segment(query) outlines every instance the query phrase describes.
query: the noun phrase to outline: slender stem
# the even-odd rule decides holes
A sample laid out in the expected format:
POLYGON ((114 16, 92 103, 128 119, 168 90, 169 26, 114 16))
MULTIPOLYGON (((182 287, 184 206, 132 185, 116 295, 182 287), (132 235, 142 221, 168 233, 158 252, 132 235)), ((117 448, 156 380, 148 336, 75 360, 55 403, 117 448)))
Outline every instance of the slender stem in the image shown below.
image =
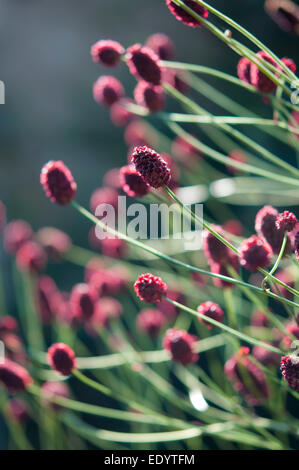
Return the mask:
POLYGON ((184 311, 185 311, 193 315, 193 316, 200 317, 209 323, 236 337, 245 341, 251 344, 260 346, 270 351, 275 352, 279 354, 284 354, 280 349, 256 339, 249 336, 232 328, 209 317, 203 314, 201 314, 197 311, 190 308, 167 297, 165 297, 165 300, 184 311))
POLYGON ((271 292, 265 293, 261 288, 247 283, 243 281, 231 278, 231 277, 213 273, 190 265, 164 254, 158 250, 155 249, 127 236, 123 233, 119 232, 104 224, 92 214, 84 208, 77 203, 76 201, 72 201, 72 206, 82 215, 90 220, 95 224, 100 226, 104 230, 118 237, 139 248, 165 260, 189 270, 220 279, 227 282, 248 288, 256 291, 261 294, 265 294, 270 297, 274 299, 279 301, 284 302, 294 307, 299 308, 299 304, 289 300, 281 297, 271 292))
POLYGON ((285 249, 287 240, 288 239, 288 235, 287 231, 285 231, 282 243, 281 248, 275 263, 270 272, 265 277, 262 282, 262 287, 265 291, 267 289, 266 286, 267 283, 270 276, 274 276, 273 275, 277 269, 282 258, 284 254, 285 249))

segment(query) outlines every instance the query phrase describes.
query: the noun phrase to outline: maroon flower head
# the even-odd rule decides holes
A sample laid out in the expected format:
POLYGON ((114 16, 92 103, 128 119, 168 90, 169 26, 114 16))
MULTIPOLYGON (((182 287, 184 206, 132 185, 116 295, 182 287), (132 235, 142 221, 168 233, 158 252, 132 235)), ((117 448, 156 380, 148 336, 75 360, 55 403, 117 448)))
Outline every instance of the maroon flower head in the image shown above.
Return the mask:
POLYGON ((263 310, 257 310, 253 312, 251 319, 251 325, 257 327, 261 327, 268 328, 270 325, 269 319, 263 310))
POLYGON ((291 232, 295 227, 298 222, 297 218, 296 217, 293 213, 288 211, 284 211, 277 216, 276 222, 276 226, 278 230, 281 230, 291 232))
POLYGON ((149 47, 143 46, 140 44, 135 44, 129 48, 126 55, 127 62, 131 73, 139 79, 141 79, 158 86, 161 82, 162 74, 162 66, 159 58, 155 52, 151 49, 149 47))
POLYGON ((33 231, 28 223, 22 220, 14 220, 8 224, 5 228, 4 233, 4 247, 6 251, 11 254, 16 254, 21 245, 27 241, 32 240, 33 236, 33 231))
POLYGON ((151 112, 157 112, 161 110, 165 107, 165 98, 162 86, 156 86, 149 83, 145 81, 140 80, 134 90, 134 96, 136 103, 147 108, 151 112))
POLYGON ((125 51, 121 44, 115 41, 111 40, 101 40, 93 44, 91 48, 91 52, 92 58, 94 62, 102 64, 109 67, 114 67, 120 62, 121 58, 125 51))
POLYGON ((146 146, 136 147, 132 155, 132 161, 135 166, 136 170, 141 174, 146 183, 155 188, 162 187, 169 182, 170 176, 170 170, 166 163, 158 153, 146 146))
MULTIPOLYGON (((293 337, 297 340, 299 340, 299 324, 298 326, 297 322, 288 322, 286 326, 286 330, 289 335, 293 337)), ((288 336, 284 336, 283 341, 284 345, 288 348, 291 348, 292 344, 292 339, 288 336)))
MULTIPOLYGON (((226 264, 230 266, 238 273, 240 269, 239 259, 238 256, 230 252, 229 257, 225 265, 220 263, 211 262, 211 273, 227 277, 231 277, 231 273, 228 270, 226 264)), ((230 281, 215 277, 213 277, 213 284, 218 288, 226 289, 230 289, 235 288, 235 284, 230 282, 230 281)))
POLYGON ((95 311, 90 323, 91 329, 94 327, 98 328, 106 327, 108 326, 110 321, 121 316, 123 311, 122 306, 117 300, 112 297, 101 297, 96 303, 95 307, 95 311))
POLYGON ((38 309, 42 322, 46 324, 50 324, 54 320, 63 300, 62 296, 56 285, 54 281, 51 277, 45 275, 40 277, 38 281, 37 292, 37 297, 38 309))
MULTIPOLYGON (((278 229, 276 225, 276 221, 279 214, 277 210, 271 206, 265 206, 257 213, 255 221, 255 229, 258 235, 262 238, 271 246, 273 253, 278 254, 280 250, 282 244, 284 233, 283 229, 278 229)), ((291 240, 288 238, 285 250, 285 253, 288 254, 292 252, 292 247, 291 240)))
POLYGON ((134 289, 136 293, 139 298, 147 303, 153 303, 160 302, 167 292, 167 286, 160 277, 148 273, 140 275, 134 285, 134 289))
POLYGON ((70 171, 64 164, 62 161, 49 161, 42 169, 40 177, 40 181, 44 189, 46 194, 50 199, 51 201, 62 205, 66 205, 75 197, 77 186, 70 171))
POLYGON ((126 258, 125 257, 127 253, 127 244, 123 239, 106 237, 101 242, 102 254, 105 256, 120 259, 126 258))
POLYGON ((28 386, 30 386, 33 382, 33 380, 28 373, 27 370, 18 364, 6 358, 4 364, 0 364, 0 382, 5 386, 9 393, 24 392, 28 386))
MULTIPOLYGON (((262 72, 259 69, 256 65, 252 63, 250 70, 251 84, 257 88, 260 92, 265 93, 273 93, 276 88, 276 84, 262 72)), ((277 65, 273 59, 265 51, 261 51, 256 54, 257 59, 262 58, 270 64, 277 67, 277 65)))
POLYGON ((18 266, 21 271, 28 272, 38 272, 45 268, 47 261, 47 256, 42 246, 37 243, 33 241, 28 241, 22 245, 16 254, 16 261, 18 266))
POLYGON ((147 194, 150 190, 150 188, 139 173, 135 169, 133 165, 129 165, 121 168, 120 173, 121 185, 123 190, 128 196, 135 197, 141 197, 147 194))
MULTIPOLYGON (((177 5, 171 0, 166 0, 166 4, 171 12, 176 18, 177 20, 182 21, 186 25, 192 27, 201 27, 202 23, 189 13, 183 8, 177 5)), ((209 14, 207 9, 193 0, 184 0, 185 5, 194 11, 198 15, 204 18, 207 18, 209 14)))
POLYGON ((62 255, 64 254, 71 248, 72 242, 71 238, 64 232, 58 229, 51 227, 44 227, 37 232, 36 237, 37 240, 42 246, 45 250, 48 256, 52 259, 56 261, 61 259, 62 255))
POLYGON ((124 291, 126 288, 128 280, 127 279, 127 274, 122 267, 114 266, 113 268, 107 269, 98 270, 90 273, 89 281, 90 285, 94 286, 99 296, 115 296, 124 291))
POLYGON ((235 219, 230 219, 232 220, 229 220, 223 224, 223 230, 228 233, 238 237, 242 236, 244 231, 243 226, 239 221, 235 219))
POLYGON ((72 372, 77 367, 77 363, 74 351, 67 345, 63 343, 56 343, 51 346, 48 350, 48 361, 51 368, 57 372, 65 376, 69 376, 72 372))
POLYGON ((166 318, 163 313, 159 310, 155 309, 143 309, 138 315, 136 321, 138 330, 145 333, 152 337, 156 337, 166 322, 166 318))
MULTIPOLYGON (((209 263, 209 264, 214 263, 225 264, 229 262, 230 256, 230 251, 228 247, 221 241, 212 234, 209 230, 205 229, 203 233, 203 250, 206 257, 209 263)), ((215 225, 211 225, 211 228, 220 235, 224 236, 224 232, 221 226, 215 225)))
POLYGON ((163 345, 164 349, 170 352, 173 361, 181 363, 182 365, 186 365, 197 361, 199 356, 195 351, 195 345, 197 338, 191 335, 183 330, 173 328, 166 331, 166 333, 163 341, 163 345))
POLYGON ((237 66, 237 74, 240 79, 244 82, 250 84, 251 84, 251 68, 252 64, 250 60, 248 58, 244 57, 240 59, 237 66))
POLYGON ((284 56, 281 60, 294 74, 296 71, 296 64, 293 59, 285 57, 284 56))
POLYGON ((280 363, 280 358, 279 354, 264 348, 260 346, 255 346, 252 351, 252 354, 254 358, 262 364, 267 367, 270 366, 276 366, 280 363))
POLYGON ((133 114, 126 108, 126 104, 134 103, 131 99, 123 98, 118 101, 117 101, 113 104, 112 105, 110 109, 110 114, 111 120, 114 125, 118 127, 122 127, 126 125, 135 118, 134 114, 133 114))
POLYGON ((240 247, 240 253, 239 257, 241 266, 242 266, 252 272, 256 271, 258 267, 264 268, 270 264, 272 255, 272 251, 270 246, 257 236, 255 234, 249 238, 243 241, 240 247))
POLYGON ((98 298, 98 294, 94 286, 83 283, 74 286, 71 293, 70 299, 70 303, 71 309, 75 319, 80 321, 84 321, 89 320, 92 316, 94 312, 95 308, 95 304, 98 298))
POLYGON ((122 85, 119 80, 112 76, 100 76, 93 86, 93 96, 95 101, 99 104, 109 107, 115 103, 119 100, 124 97, 124 90, 122 85))
POLYGON ((174 58, 175 54, 175 49, 173 41, 165 34, 161 33, 157 33, 152 35, 146 40, 145 46, 149 47, 151 49, 158 55, 161 60, 171 60, 174 58))
POLYGON ((53 411, 58 411, 63 408, 55 403, 55 397, 70 398, 70 394, 69 389, 65 382, 46 382, 42 385, 41 390, 42 400, 43 406, 50 407, 53 411))
POLYGON ((288 355, 281 358, 280 369, 284 378, 288 383, 288 385, 296 391, 299 392, 299 357, 295 355, 288 355))
POLYGON ((213 328, 214 325, 213 325, 200 316, 204 315, 210 318, 219 322, 223 322, 224 313, 220 306, 217 304, 211 301, 207 301, 198 306, 197 310, 199 314, 199 318, 201 322, 205 324, 208 328, 209 329, 213 328))
POLYGON ((248 348, 241 348, 239 352, 230 358, 226 363, 224 369, 228 379, 231 381, 235 390, 243 396, 250 406, 255 406, 263 404, 269 398, 269 392, 265 376, 261 369, 246 355, 250 352, 248 348))

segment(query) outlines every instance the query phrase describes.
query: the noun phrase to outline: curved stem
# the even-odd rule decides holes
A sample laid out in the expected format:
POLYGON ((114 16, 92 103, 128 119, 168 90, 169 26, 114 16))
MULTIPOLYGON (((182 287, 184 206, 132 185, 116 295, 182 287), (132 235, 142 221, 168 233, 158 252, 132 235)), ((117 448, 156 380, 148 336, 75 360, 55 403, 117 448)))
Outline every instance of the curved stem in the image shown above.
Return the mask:
POLYGON ((281 247, 279 254, 275 263, 270 272, 265 277, 262 282, 262 285, 261 285, 264 290, 268 290, 266 288, 266 285, 270 276, 274 276, 273 275, 277 269, 282 258, 285 250, 288 235, 287 231, 285 231, 281 247))

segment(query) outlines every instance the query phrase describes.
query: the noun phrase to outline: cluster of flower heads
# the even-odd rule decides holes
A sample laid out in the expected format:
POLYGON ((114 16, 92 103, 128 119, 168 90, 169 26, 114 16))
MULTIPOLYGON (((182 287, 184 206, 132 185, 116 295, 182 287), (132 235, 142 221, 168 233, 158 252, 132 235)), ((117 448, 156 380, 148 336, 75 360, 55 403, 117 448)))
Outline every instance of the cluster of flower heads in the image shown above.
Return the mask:
MULTIPOLYGON (((237 73, 239 78, 244 82, 252 85, 257 88, 260 92, 272 94, 276 89, 276 84, 266 75, 262 72, 256 64, 251 62, 248 58, 244 57, 239 60, 237 68, 237 73)), ((270 57, 268 53, 264 51, 259 51, 256 55, 256 60, 262 64, 261 59, 267 62, 279 71, 280 69, 274 60, 270 57)), ((280 60, 293 72, 297 71, 296 70, 296 65, 294 61, 289 58, 285 57, 280 60)), ((278 77, 279 75, 277 72, 276 74, 278 77)))

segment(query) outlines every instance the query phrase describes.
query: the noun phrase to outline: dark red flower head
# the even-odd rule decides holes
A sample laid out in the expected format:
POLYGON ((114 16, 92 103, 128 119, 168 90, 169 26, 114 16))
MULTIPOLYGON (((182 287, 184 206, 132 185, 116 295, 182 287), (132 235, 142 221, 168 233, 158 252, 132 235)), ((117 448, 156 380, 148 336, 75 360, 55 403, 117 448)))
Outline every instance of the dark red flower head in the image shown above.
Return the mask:
POLYGON ((245 267, 247 269, 252 272, 256 271, 258 267, 263 268, 269 265, 271 261, 272 251, 270 246, 257 236, 254 235, 249 238, 243 241, 240 247, 240 253, 239 257, 241 266, 245 267))
POLYGON ((269 319, 263 310, 255 310, 252 315, 251 320, 251 324, 252 326, 268 328, 270 325, 269 319))
POLYGON ((4 364, 0 364, 0 381, 7 389, 11 393, 24 392, 26 388, 32 384, 33 380, 29 374, 28 374, 27 370, 18 364, 6 358, 4 364))
POLYGON ((254 358, 262 364, 268 367, 269 366, 276 366, 279 364, 280 358, 279 354, 276 353, 260 346, 255 346, 252 351, 252 354, 254 358))
POLYGON ((40 177, 40 181, 47 195, 51 201, 62 205, 66 205, 75 197, 77 186, 70 171, 64 164, 62 161, 49 161, 42 169, 40 177))
POLYGON ((99 104, 109 107, 115 103, 119 100, 124 97, 124 90, 122 85, 119 80, 112 76, 100 76, 93 86, 93 96, 95 101, 99 104))
POLYGON ((215 320, 219 322, 223 321, 224 312, 223 311, 219 305, 211 301, 207 301, 198 306, 197 310, 199 314, 199 318, 201 322, 205 324, 209 329, 213 328, 213 325, 200 316, 204 315, 215 320))
MULTIPOLYGON (((284 233, 283 229, 278 229, 276 225, 276 221, 279 214, 277 210, 271 206, 265 206, 257 213, 255 221, 255 229, 258 235, 262 238, 272 247, 273 253, 278 254, 280 250, 282 244, 284 233)), ((287 254, 291 253, 292 249, 292 244, 289 238, 286 245, 285 252, 287 254)))
POLYGON ((126 55, 127 62, 131 73, 139 79, 141 79, 158 86, 161 82, 162 74, 162 66, 159 58, 155 52, 151 49, 149 47, 143 46, 140 44, 135 44, 129 48, 126 55))
POLYGON ((97 291, 99 296, 101 295, 106 296, 115 296, 121 292, 124 291, 127 285, 127 273, 123 271, 123 267, 115 266, 108 269, 99 269, 95 271, 91 271, 89 277, 89 283, 94 286, 97 291))
POLYGON ((67 252, 71 248, 72 242, 71 238, 64 232, 60 230, 53 227, 44 227, 37 232, 36 237, 37 241, 41 244, 50 258, 57 261, 62 258, 60 257, 67 252))
POLYGON ((246 83, 251 84, 251 68, 252 64, 250 60, 248 58, 244 57, 242 57, 239 61, 237 67, 237 74, 238 76, 242 81, 246 83))
MULTIPOLYGON (((225 264, 229 262, 230 258, 230 251, 228 247, 221 241, 212 234, 209 230, 205 229, 203 232, 203 247, 204 253, 209 263, 209 264, 214 263, 225 264)), ((224 232, 221 226, 215 225, 211 225, 211 228, 220 235, 224 236, 224 232)))
POLYGON ((69 376, 72 372, 77 367, 77 363, 74 351, 67 345, 63 343, 56 343, 51 346, 48 350, 48 361, 51 368, 57 372, 58 372, 65 376, 69 376))
POLYGON ((16 261, 18 266, 21 271, 34 272, 38 272, 45 268, 47 261, 47 256, 42 246, 37 243, 33 241, 28 241, 22 245, 19 249, 16 254, 16 261))
POLYGON ((166 163, 158 153, 146 146, 136 147, 132 155, 132 161, 135 166, 136 170, 141 174, 146 183, 155 188, 161 187, 168 183, 170 178, 170 170, 166 163))
POLYGON ((241 350, 227 361, 224 369, 228 379, 232 382, 233 386, 237 392, 244 396, 249 405, 254 406, 260 405, 266 401, 269 396, 269 392, 265 376, 261 369, 257 366, 247 354, 249 352, 248 348, 241 348, 241 350))
POLYGON ((112 123, 116 126, 121 127, 125 126, 126 125, 135 118, 134 114, 131 113, 126 107, 127 104, 133 103, 133 101, 129 99, 125 98, 123 98, 118 101, 117 101, 111 106, 110 111, 110 115, 112 123))
MULTIPOLYGON (((176 4, 171 0, 166 0, 166 4, 172 13, 178 20, 191 27, 201 27, 203 24, 184 9, 176 4)), ((207 18, 209 14, 207 9, 203 6, 199 4, 194 0, 184 0, 185 5, 194 11, 198 15, 204 18, 207 18)))
POLYGON ((281 359, 280 369, 284 378, 288 383, 288 385, 296 391, 299 392, 299 357, 294 355, 286 355, 288 356, 283 356, 281 359))
POLYGON ((197 361, 199 356, 195 351, 195 345, 197 338, 191 335, 183 330, 173 328, 166 331, 166 333, 163 342, 163 347, 171 354, 173 361, 186 365, 197 361))
MULTIPOLYGON (((221 264, 213 262, 211 264, 211 273, 228 277, 231 277, 231 275, 226 266, 226 265, 221 264)), ((222 278, 213 277, 213 283, 217 288, 226 289, 231 289, 235 288, 235 284, 230 282, 231 281, 220 279, 222 278)), ((236 255, 231 255, 229 259, 228 264, 232 266, 237 273, 239 270, 239 265, 238 256, 236 255)))
POLYGON ((42 400, 43 406, 51 407, 50 408, 55 411, 62 409, 59 405, 55 403, 55 397, 70 398, 70 394, 69 389, 66 383, 61 381, 62 382, 46 382, 42 385, 41 390, 42 400))
POLYGON ((94 312, 95 308, 95 304, 98 298, 98 294, 94 286, 83 283, 74 286, 71 293, 70 299, 70 303, 71 309, 75 319, 80 321, 84 321, 89 320, 92 316, 94 312))
MULTIPOLYGON (((252 63, 250 70, 251 84, 257 88, 260 92, 265 93, 273 93, 276 88, 276 84, 262 72, 259 69, 256 65, 252 63)), ((277 67, 277 65, 273 59, 265 51, 261 51, 256 54, 257 59, 261 58, 268 62, 273 66, 277 67)))
POLYGON ((113 67, 117 65, 120 61, 121 57, 125 51, 121 44, 116 41, 110 40, 101 40, 94 44, 91 48, 91 52, 92 58, 94 62, 102 64, 109 67, 113 67))
POLYGON ((140 275, 134 285, 134 289, 136 293, 139 298, 147 303, 153 303, 160 302, 162 298, 166 295, 167 291, 167 286, 160 277, 148 273, 140 275))
POLYGON ((224 223, 223 226, 224 231, 235 236, 239 237, 243 235, 244 229, 242 224, 236 219, 231 219, 224 223))
POLYGON ((151 49, 158 55, 161 60, 171 60, 174 58, 175 54, 175 50, 173 41, 165 34, 161 33, 157 33, 152 35, 147 39, 145 45, 151 49))
POLYGON ((296 64, 293 60, 293 59, 285 57, 284 56, 281 60, 294 74, 296 71, 296 64))
POLYGON ((141 197, 147 194, 150 190, 150 188, 139 173, 135 169, 133 165, 129 165, 121 168, 120 172, 121 184, 123 190, 128 196, 135 197, 141 197))
POLYGON ((164 314, 160 310, 154 309, 143 309, 138 315, 136 320, 138 329, 142 332, 147 334, 152 337, 157 336, 161 329, 166 323, 166 318, 164 314))
POLYGON ((14 220, 8 224, 5 228, 4 233, 4 247, 7 252, 11 254, 16 254, 21 245, 27 241, 32 240, 33 236, 33 231, 28 223, 22 220, 14 220))
POLYGON ((156 86, 149 83, 145 81, 141 80, 136 86, 134 92, 134 96, 136 103, 147 108, 151 112, 157 112, 161 110, 165 107, 165 98, 162 86, 156 86))
POLYGON ((297 218, 296 217, 293 213, 288 211, 284 211, 277 216, 276 222, 276 226, 278 230, 281 230, 291 232, 295 227, 298 222, 297 218))

